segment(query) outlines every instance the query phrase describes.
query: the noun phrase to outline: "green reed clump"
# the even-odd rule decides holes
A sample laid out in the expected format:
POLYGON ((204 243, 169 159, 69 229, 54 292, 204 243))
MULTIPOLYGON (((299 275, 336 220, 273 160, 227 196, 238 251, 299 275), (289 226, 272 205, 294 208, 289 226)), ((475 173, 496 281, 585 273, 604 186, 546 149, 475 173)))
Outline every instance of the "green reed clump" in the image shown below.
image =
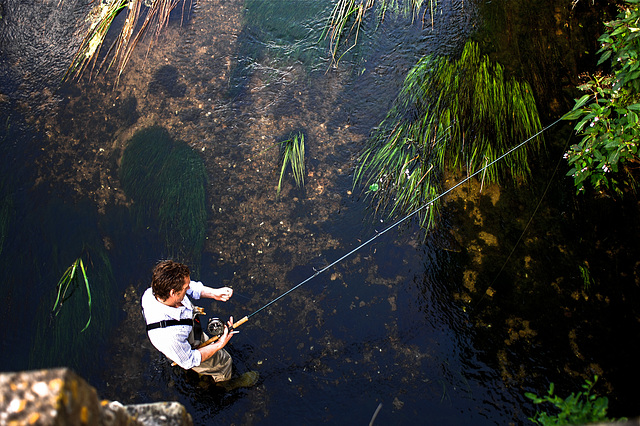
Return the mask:
POLYGON ((299 132, 292 137, 284 141, 280 142, 280 157, 281 165, 280 176, 276 194, 279 195, 281 190, 283 178, 288 165, 290 164, 295 182, 298 187, 302 187, 304 184, 305 166, 304 157, 305 153, 304 140, 304 134, 299 132))
POLYGON ((205 191, 207 179, 205 167, 201 157, 184 142, 174 141, 166 130, 160 127, 151 127, 137 132, 128 143, 122 158, 120 176, 123 188, 127 194, 134 202, 132 209, 138 225, 144 228, 157 226, 158 230, 165 241, 169 255, 187 258, 195 265, 199 264, 206 231, 206 195, 205 191))
MULTIPOLYGON (((360 159, 360 164, 355 174, 355 183, 376 184, 379 190, 372 193, 376 200, 376 209, 404 213, 415 210, 442 192, 441 177, 444 171, 452 168, 463 169, 472 174, 502 155, 512 147, 540 130, 541 126, 533 95, 527 83, 505 78, 503 68, 498 64, 492 63, 486 55, 481 55, 476 43, 468 41, 459 60, 428 56, 422 58, 407 76, 400 93, 385 119, 373 134, 360 159)), ((524 179, 530 173, 525 149, 521 149, 483 171, 482 180, 496 183, 501 176, 509 175, 524 179)), ((421 218, 422 226, 432 226, 439 207, 437 201, 421 218)), ((535 141, 528 146, 537 146, 535 141)))

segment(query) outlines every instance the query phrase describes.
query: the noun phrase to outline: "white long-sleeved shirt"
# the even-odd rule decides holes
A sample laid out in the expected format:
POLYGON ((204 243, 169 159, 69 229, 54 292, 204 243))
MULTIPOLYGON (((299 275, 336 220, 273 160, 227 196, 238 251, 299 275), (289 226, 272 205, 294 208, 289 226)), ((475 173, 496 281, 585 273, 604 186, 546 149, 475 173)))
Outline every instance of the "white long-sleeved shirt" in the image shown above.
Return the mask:
MULTIPOLYGON (((193 327, 187 325, 177 325, 149 330, 148 335, 151 342, 156 348, 171 360, 184 369, 190 369, 201 364, 201 355, 199 351, 192 349, 187 339, 193 327)), ((168 306, 155 299, 151 287, 147 289, 142 297, 141 303, 146 323, 150 324, 165 320, 193 319, 193 305, 187 296, 199 299, 204 286, 201 282, 191 281, 189 288, 179 308, 168 306)))

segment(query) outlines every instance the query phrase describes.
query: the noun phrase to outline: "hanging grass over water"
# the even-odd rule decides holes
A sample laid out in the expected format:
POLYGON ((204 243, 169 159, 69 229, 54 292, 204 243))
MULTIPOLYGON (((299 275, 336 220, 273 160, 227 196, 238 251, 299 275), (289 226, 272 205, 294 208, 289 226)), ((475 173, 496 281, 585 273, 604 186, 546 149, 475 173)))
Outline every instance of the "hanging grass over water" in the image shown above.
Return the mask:
POLYGON ((280 148, 281 168, 279 181, 277 189, 277 195, 279 195, 281 190, 283 178, 288 165, 290 164, 295 182, 298 187, 302 187, 304 184, 305 166, 304 159, 305 152, 304 141, 304 134, 301 131, 285 141, 280 142, 280 148))
MULTIPOLYGON (((372 136, 360 160, 360 165, 355 174, 355 183, 362 182, 369 186, 376 184, 377 191, 369 193, 376 199, 376 210, 404 213, 415 210, 442 192, 441 175, 450 168, 464 170, 470 175, 493 161, 511 148, 539 131, 541 126, 533 95, 527 83, 505 78, 502 66, 492 63, 486 55, 481 55, 476 43, 468 41, 459 60, 428 56, 422 58, 406 77, 403 87, 388 115, 372 136)), ((483 182, 498 182, 500 177, 526 178, 530 174, 526 149, 521 149, 508 156, 502 161, 486 169, 482 176, 483 182)), ((435 203, 421 218, 422 225, 428 229, 433 223, 439 206, 435 203)), ((535 140, 528 147, 537 147, 535 140)))
POLYGON ((127 194, 134 202, 132 211, 139 227, 157 229, 165 242, 170 255, 192 262, 195 269, 199 263, 205 237, 207 213, 205 203, 205 189, 207 178, 205 167, 201 157, 184 142, 174 141, 166 130, 160 127, 153 127, 137 132, 128 143, 122 158, 120 177, 123 188, 127 194))
POLYGON ((135 47, 149 29, 155 27, 153 35, 156 39, 160 32, 168 23, 170 13, 178 4, 180 0, 154 0, 150 2, 139 0, 101 0, 96 3, 88 18, 90 26, 72 63, 65 75, 64 79, 80 78, 91 62, 94 69, 104 40, 116 16, 123 11, 127 11, 126 19, 115 42, 110 47, 107 54, 98 67, 98 71, 107 63, 107 69, 116 64, 118 77, 123 71, 135 47), (141 11, 143 3, 147 7, 146 14, 143 21, 141 11), (114 53, 108 61, 109 53, 114 53))
POLYGON ((86 288, 88 312, 88 319, 84 327, 80 332, 84 332, 88 328, 91 321, 91 305, 92 301, 91 296, 91 291, 84 264, 81 258, 77 258, 73 263, 64 273, 58 282, 57 287, 57 295, 51 313, 51 319, 53 320, 60 312, 65 302, 75 293, 81 286, 80 280, 84 285, 85 290, 86 288), (82 273, 82 277, 79 276, 80 272, 82 273))
MULTIPOLYGON (((377 5, 377 14, 379 21, 382 21, 387 13, 410 15, 414 19, 427 1, 426 0, 338 0, 335 5, 328 20, 323 36, 328 36, 330 41, 330 50, 334 63, 337 64, 344 55, 350 50, 357 45, 359 33, 364 19, 369 13, 370 9, 377 5), (337 52, 342 40, 351 34, 354 34, 354 40, 352 45, 348 48, 337 58, 337 52), (344 32, 348 29, 348 33, 344 32)), ((432 18, 431 22, 433 26, 433 18, 437 2, 436 0, 429 0, 429 8, 432 18)), ((426 13, 426 8, 423 16, 423 20, 426 13)))

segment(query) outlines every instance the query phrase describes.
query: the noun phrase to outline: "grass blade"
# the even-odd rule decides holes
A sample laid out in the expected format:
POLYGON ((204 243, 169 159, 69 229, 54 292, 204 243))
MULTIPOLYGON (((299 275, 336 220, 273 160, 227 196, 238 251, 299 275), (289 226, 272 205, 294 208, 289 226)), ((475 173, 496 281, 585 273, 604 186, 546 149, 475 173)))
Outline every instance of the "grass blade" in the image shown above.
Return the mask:
POLYGON ((88 327, 91 321, 91 307, 92 303, 91 292, 86 272, 85 268, 81 259, 79 261, 85 285, 87 291, 88 301, 89 317, 87 322, 83 329, 82 328, 81 332, 84 332, 88 327))

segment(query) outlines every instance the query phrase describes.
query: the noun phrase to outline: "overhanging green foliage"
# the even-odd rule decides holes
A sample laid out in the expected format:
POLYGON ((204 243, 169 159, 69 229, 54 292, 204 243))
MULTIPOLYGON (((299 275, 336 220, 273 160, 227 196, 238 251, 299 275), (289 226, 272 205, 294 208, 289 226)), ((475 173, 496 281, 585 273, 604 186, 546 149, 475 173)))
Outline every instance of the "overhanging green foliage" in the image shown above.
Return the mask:
MULTIPOLYGON (((474 173, 541 129, 535 101, 528 83, 505 78, 503 68, 491 62, 487 56, 481 54, 476 43, 468 41, 459 60, 428 56, 422 58, 406 77, 403 87, 390 112, 372 136, 362 156, 355 177, 356 183, 363 182, 370 186, 376 183, 379 190, 373 193, 379 209, 402 213, 415 210, 438 195, 442 191, 441 176, 448 168, 466 169, 469 174, 474 173)), ((529 173, 526 149, 521 149, 509 155, 502 161, 486 169, 482 178, 490 182, 497 182, 501 176, 508 175, 525 179, 529 173)), ((432 226, 439 206, 435 203, 421 219, 424 227, 432 226)), ((528 146, 537 147, 537 141, 532 141, 528 146)))
POLYGON ((571 168, 567 175, 573 177, 577 192, 582 191, 587 183, 597 189, 611 189, 620 193, 622 186, 636 187, 635 181, 630 173, 618 173, 622 165, 639 161, 637 142, 640 138, 639 115, 640 111, 640 0, 627 0, 616 20, 605 24, 610 29, 598 39, 602 43, 600 63, 610 61, 613 75, 596 74, 590 77, 589 81, 578 88, 587 93, 577 101, 571 113, 565 115, 564 119, 580 119, 574 128, 583 139, 577 144, 573 145, 565 155, 571 168))
POLYGON ((556 412, 548 413, 544 411, 538 411, 535 417, 530 419, 533 423, 541 425, 581 425, 604 422, 611 422, 615 420, 607 418, 608 400, 606 397, 599 397, 591 393, 599 377, 595 376, 593 381, 586 380, 582 387, 584 391, 573 393, 566 398, 562 398, 554 394, 554 384, 551 383, 546 396, 540 397, 532 393, 526 393, 526 396, 536 404, 549 403, 555 407, 556 412))

